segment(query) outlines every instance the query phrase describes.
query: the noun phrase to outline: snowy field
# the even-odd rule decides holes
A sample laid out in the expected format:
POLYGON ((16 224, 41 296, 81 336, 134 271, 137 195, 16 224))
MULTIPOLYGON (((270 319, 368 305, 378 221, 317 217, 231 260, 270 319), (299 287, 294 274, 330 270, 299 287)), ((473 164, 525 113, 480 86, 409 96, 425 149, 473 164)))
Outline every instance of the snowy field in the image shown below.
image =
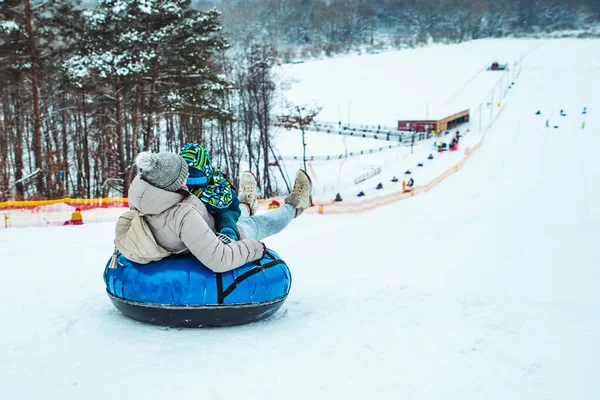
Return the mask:
MULTIPOLYGON (((488 60, 511 61, 530 51, 517 84, 506 97, 503 111, 485 137, 482 146, 458 172, 427 193, 367 213, 336 216, 302 215, 283 233, 266 241, 290 266, 294 281, 285 305, 272 319, 250 325, 223 329, 169 329, 141 324, 121 316, 105 295, 101 272, 111 253, 114 223, 88 224, 84 226, 10 229, 0 231, 0 256, 4 261, 0 306, 3 328, 0 334, 0 399, 136 399, 140 398, 257 399, 472 399, 597 399, 600 394, 596 365, 600 355, 600 254, 597 249, 600 236, 600 167, 594 146, 600 134, 600 40, 496 40, 364 57, 378 63, 380 79, 401 76, 406 83, 445 82, 442 99, 448 101, 488 60), (441 69, 457 79, 437 80, 441 69), (398 69, 388 66, 398 57, 403 57, 398 69), (546 118, 559 129, 545 128, 546 118)), ((361 165, 384 165, 383 176, 399 173, 430 152, 426 143, 411 155, 410 148, 350 159, 348 170, 313 164, 320 186, 336 184, 353 196, 351 181, 361 165)), ((291 90, 321 100, 330 120, 339 119, 330 86, 338 79, 330 72, 346 58, 293 66, 306 75, 291 90), (322 83, 303 88, 311 74, 322 83)), ((355 78, 351 114, 367 123, 400 118, 386 97, 370 96, 362 79, 355 78)), ((480 86, 470 88, 473 104, 480 103, 491 89, 483 74, 480 86)), ((359 75, 368 65, 357 66, 352 62, 347 74, 359 75)), ((432 162, 449 163, 458 152, 437 157, 432 162)), ((481 140, 473 122, 469 141, 481 140)), ((340 96, 340 114, 348 99, 340 96)), ((439 169, 428 164, 429 175, 439 169)), ((345 146, 341 137, 334 150, 345 146)), ((414 103, 405 98, 402 108, 414 103)))

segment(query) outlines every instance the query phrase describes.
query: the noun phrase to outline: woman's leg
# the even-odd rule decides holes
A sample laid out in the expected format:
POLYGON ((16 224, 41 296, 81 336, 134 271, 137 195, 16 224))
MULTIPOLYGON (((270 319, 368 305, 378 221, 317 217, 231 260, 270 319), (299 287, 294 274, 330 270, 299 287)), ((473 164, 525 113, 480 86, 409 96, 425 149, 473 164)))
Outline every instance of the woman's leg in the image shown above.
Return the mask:
POLYGON ((240 210, 241 212, 239 220, 246 218, 250 216, 250 206, 246 203, 244 203, 240 202, 240 210))
POLYGON ((261 240, 267 237, 278 233, 282 230, 293 220, 296 215, 296 208, 288 204, 283 204, 285 205, 261 215, 249 216, 247 207, 241 205, 241 216, 238 221, 237 225, 245 234, 246 238, 261 240))
POLYGON ((296 176, 293 190, 285 199, 284 205, 263 215, 257 215, 250 216, 248 212, 249 208, 242 200, 240 205, 241 215, 236 226, 249 238, 260 240, 280 232, 296 217, 302 214, 303 211, 311 206, 311 198, 312 184, 309 176, 302 170, 298 170, 296 176))

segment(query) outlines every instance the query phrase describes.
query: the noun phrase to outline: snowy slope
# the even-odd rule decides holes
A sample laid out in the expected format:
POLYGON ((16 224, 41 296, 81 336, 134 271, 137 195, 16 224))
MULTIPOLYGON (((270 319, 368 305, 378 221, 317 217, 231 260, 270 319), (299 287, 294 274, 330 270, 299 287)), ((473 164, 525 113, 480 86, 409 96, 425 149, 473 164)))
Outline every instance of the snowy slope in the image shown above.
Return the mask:
MULTIPOLYGON (((529 40, 479 40, 462 44, 409 50, 372 55, 355 55, 326 60, 307 62, 303 64, 283 65, 279 72, 280 79, 292 86, 285 92, 284 99, 296 104, 309 104, 316 102, 324 108, 317 118, 323 120, 355 124, 397 126, 397 120, 434 118, 439 119, 477 104, 486 97, 490 89, 504 73, 500 72, 484 72, 486 67, 496 60, 510 64, 511 68, 521 57, 539 45, 539 41, 529 40)), ((510 70, 507 75, 512 78, 514 71, 510 70)))
MULTIPOLYGON (((527 56, 541 44, 537 40, 511 40, 497 41, 481 40, 458 45, 427 48, 373 55, 351 56, 293 65, 286 64, 276 69, 278 79, 288 84, 289 90, 284 91, 280 104, 318 104, 324 108, 317 118, 322 121, 329 121, 336 127, 339 122, 396 129, 398 119, 442 118, 466 109, 471 109, 471 123, 459 126, 463 137, 460 154, 443 154, 431 162, 426 161, 436 139, 416 143, 415 147, 396 147, 383 151, 377 151, 381 146, 398 143, 312 132, 306 133, 307 157, 331 156, 331 160, 317 160, 309 162, 307 167, 315 180, 314 200, 330 200, 339 192, 345 200, 356 200, 355 195, 362 190, 370 198, 383 194, 374 190, 378 182, 389 183, 395 175, 401 181, 389 189, 399 191, 405 170, 410 170, 416 184, 425 184, 459 161, 465 148, 474 146, 481 139, 480 135, 500 109, 496 104, 504 102, 518 86, 518 72, 527 66, 527 56), (504 60, 512 67, 507 72, 490 72, 485 69, 494 60, 504 60), (380 168, 382 173, 359 185, 353 184, 355 178, 374 168, 380 168), (352 157, 338 159, 339 155, 353 153, 352 157), (515 89, 507 89, 512 82, 517 83, 515 89), (356 156, 356 152, 361 150, 367 155, 356 156), (418 163, 423 163, 425 168, 416 168, 418 163)), ((284 159, 283 165, 286 177, 292 177, 296 169, 302 167, 301 132, 280 130, 276 132, 275 143, 284 159), (300 161, 289 160, 290 155, 299 157, 300 161)), ((272 169, 278 186, 283 193, 285 187, 277 169, 272 169)), ((442 137, 441 141, 450 142, 450 137, 442 137)))
MULTIPOLYGON (((494 57, 495 49, 518 50, 543 44, 527 57, 527 65, 501 116, 484 139, 484 144, 459 172, 428 193, 365 214, 337 216, 303 215, 281 234, 266 241, 291 265, 294 281, 288 301, 272 319, 247 326, 223 329, 167 329, 144 325, 124 318, 112 306, 103 290, 102 269, 111 252, 113 224, 0 230, 0 253, 4 266, 0 304, 3 328, 0 334, 0 399, 200 398, 205 399, 413 398, 418 399, 596 399, 600 390, 595 366, 600 355, 600 256, 596 247, 600 233, 600 169, 594 144, 600 131, 600 52, 600 40, 558 40, 554 41, 487 41, 483 47, 467 44, 451 47, 456 62, 494 57), (581 130, 582 107, 587 105, 586 128, 581 130), (558 129, 545 129, 545 118, 559 125, 558 129), (567 117, 557 116, 560 108, 567 110, 567 117)), ((428 49, 449 57, 447 47, 428 49)))

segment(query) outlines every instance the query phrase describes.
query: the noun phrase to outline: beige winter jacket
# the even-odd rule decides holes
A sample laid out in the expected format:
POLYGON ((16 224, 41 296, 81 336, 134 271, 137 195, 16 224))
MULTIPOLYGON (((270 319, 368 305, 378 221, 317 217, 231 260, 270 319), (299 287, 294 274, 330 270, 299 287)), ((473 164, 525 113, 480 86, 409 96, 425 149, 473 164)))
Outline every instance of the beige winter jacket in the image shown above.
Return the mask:
POLYGON ((166 191, 151 185, 138 176, 134 180, 130 187, 128 200, 131 208, 146 214, 144 218, 150 227, 158 244, 168 250, 174 252, 180 252, 186 248, 202 263, 215 272, 225 272, 241 266, 248 262, 259 259, 263 256, 263 246, 260 241, 253 239, 245 239, 245 234, 241 231, 242 240, 225 245, 216 236, 214 230, 214 220, 202 202, 196 197, 190 194, 186 197, 183 193, 166 191))

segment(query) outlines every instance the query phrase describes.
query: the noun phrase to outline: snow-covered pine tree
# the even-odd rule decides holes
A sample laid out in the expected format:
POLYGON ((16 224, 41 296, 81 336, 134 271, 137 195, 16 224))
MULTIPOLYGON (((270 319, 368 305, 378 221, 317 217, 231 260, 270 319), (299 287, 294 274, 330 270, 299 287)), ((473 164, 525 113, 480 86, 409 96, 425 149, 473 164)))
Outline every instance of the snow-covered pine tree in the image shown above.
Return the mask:
MULTIPOLYGON (((232 113, 217 106, 216 96, 229 89, 229 85, 212 64, 214 54, 228 47, 228 43, 220 34, 219 12, 215 10, 204 12, 191 9, 189 0, 101 0, 96 8, 85 12, 86 28, 83 35, 80 51, 65 63, 65 70, 71 80, 81 86, 91 81, 95 83, 97 92, 104 90, 104 98, 110 98, 110 119, 114 120, 113 140, 109 144, 117 160, 106 158, 102 181, 118 178, 123 180, 123 194, 127 193, 128 183, 132 177, 132 162, 138 150, 161 149, 160 134, 155 133, 164 114, 176 114, 185 119, 192 117, 192 131, 196 139, 202 139, 202 120, 219 118, 232 113), (133 123, 130 146, 124 143, 129 130, 125 128, 124 113, 126 108, 133 109, 133 123), (117 169, 109 170, 116 163, 117 169)), ((193 139, 189 135, 180 135, 181 142, 193 139)))

